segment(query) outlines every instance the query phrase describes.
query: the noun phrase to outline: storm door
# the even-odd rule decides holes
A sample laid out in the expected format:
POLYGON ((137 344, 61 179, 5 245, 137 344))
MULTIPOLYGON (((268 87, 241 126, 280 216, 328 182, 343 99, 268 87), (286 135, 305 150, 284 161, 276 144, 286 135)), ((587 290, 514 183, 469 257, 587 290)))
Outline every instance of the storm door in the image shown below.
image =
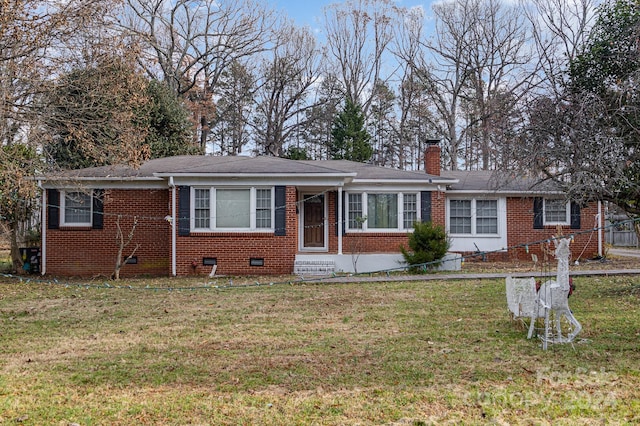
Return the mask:
POLYGON ((325 248, 325 210, 324 195, 308 195, 304 197, 303 212, 303 248, 320 249, 325 248))

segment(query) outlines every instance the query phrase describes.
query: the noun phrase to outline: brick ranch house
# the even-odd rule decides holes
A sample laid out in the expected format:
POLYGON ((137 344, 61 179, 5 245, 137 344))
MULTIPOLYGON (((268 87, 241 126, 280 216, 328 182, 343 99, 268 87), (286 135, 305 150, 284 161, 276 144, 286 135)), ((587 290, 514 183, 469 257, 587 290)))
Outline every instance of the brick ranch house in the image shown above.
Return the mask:
POLYGON ((530 259, 533 253, 541 254, 542 244, 524 245, 550 238, 560 225, 566 234, 574 234, 573 256, 591 257, 602 253, 601 206, 599 202, 583 206, 566 202, 561 193, 542 189, 530 189, 522 179, 500 179, 492 172, 440 172, 440 148, 431 145, 426 152, 425 172, 404 171, 341 160, 301 161, 270 157, 245 157, 183 156, 150 160, 137 169, 120 166, 95 167, 42 176, 38 179, 43 192, 41 273, 59 276, 110 276, 114 270, 117 252, 116 233, 119 225, 126 239, 133 228, 131 243, 125 248, 124 255, 135 254, 121 270, 121 276, 208 274, 215 264, 218 274, 233 275, 282 274, 322 272, 370 272, 398 268, 402 261, 398 246, 405 243, 415 221, 431 221, 445 226, 452 242, 451 251, 457 253, 490 252, 489 259, 530 259))

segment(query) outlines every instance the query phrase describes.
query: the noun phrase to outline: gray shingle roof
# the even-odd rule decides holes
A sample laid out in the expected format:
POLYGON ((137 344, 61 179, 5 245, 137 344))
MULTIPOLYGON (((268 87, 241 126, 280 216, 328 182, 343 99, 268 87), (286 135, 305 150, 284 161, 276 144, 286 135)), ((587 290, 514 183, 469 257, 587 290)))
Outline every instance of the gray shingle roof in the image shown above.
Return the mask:
POLYGON ((265 156, 258 157, 236 156, 178 156, 151 160, 144 163, 137 169, 125 166, 105 166, 60 172, 47 175, 47 179, 72 179, 76 178, 99 179, 150 179, 169 176, 211 176, 230 175, 260 176, 264 175, 279 176, 307 176, 311 175, 349 177, 362 181, 375 180, 425 182, 434 181, 452 183, 456 180, 431 175, 417 171, 406 171, 343 160, 317 160, 301 161, 265 156))
POLYGON ((302 162, 273 157, 219 156, 177 156, 151 160, 144 163, 138 168, 118 165, 87 168, 83 169, 58 172, 47 175, 47 178, 59 179, 80 178, 152 178, 156 176, 183 175, 288 175, 304 174, 351 175, 341 170, 331 169, 318 164, 307 164, 302 162))
POLYGON ((256 157, 240 156, 176 156, 147 161, 138 168, 123 166, 106 166, 59 172, 45 175, 43 180, 152 180, 161 181, 170 176, 212 176, 246 176, 259 178, 261 176, 309 176, 351 179, 355 182, 369 183, 379 181, 393 182, 445 184, 450 191, 469 192, 496 192, 505 194, 532 193, 550 193, 559 192, 558 188, 549 182, 543 182, 511 172, 489 171, 442 171, 440 176, 430 175, 420 171, 407 171, 344 160, 294 160, 265 156, 256 157))
POLYGON ((453 184, 454 179, 427 174, 423 171, 408 171, 379 166, 363 163, 344 160, 317 160, 313 161, 303 161, 302 163, 311 165, 316 164, 322 165, 329 168, 346 172, 349 171, 358 173, 354 180, 361 181, 378 180, 397 181, 408 181, 437 182, 446 181, 453 184))
POLYGON ((485 192, 516 193, 542 193, 559 192, 559 188, 548 181, 543 182, 532 177, 524 176, 518 174, 514 172, 492 171, 441 171, 442 176, 453 178, 459 181, 449 186, 449 190, 454 191, 485 192))

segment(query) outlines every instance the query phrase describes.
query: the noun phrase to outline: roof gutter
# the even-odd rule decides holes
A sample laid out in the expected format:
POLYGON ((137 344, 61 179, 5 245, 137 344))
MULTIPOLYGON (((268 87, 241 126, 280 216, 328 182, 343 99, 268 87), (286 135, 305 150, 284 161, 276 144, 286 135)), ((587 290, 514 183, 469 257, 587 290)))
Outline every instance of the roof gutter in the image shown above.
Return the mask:
POLYGON ((503 196, 517 196, 524 197, 539 196, 550 195, 565 194, 561 191, 554 191, 534 190, 530 191, 512 190, 502 190, 498 189, 482 190, 469 190, 461 189, 449 188, 447 192, 462 195, 466 194, 471 195, 487 195, 487 194, 503 196))
POLYGON ((353 179, 352 184, 380 184, 382 183, 387 184, 440 184, 450 185, 457 184, 460 180, 453 178, 444 178, 432 177, 432 178, 416 180, 410 179, 353 179))
POLYGON ((36 178, 39 181, 45 180, 48 182, 53 182, 72 183, 81 181, 82 182, 102 182, 106 181, 111 182, 122 182, 145 181, 152 181, 154 182, 163 181, 164 179, 157 177, 123 177, 101 176, 92 176, 94 177, 85 176, 81 177, 81 176, 76 177, 70 176, 60 176, 46 177, 40 176, 36 178))
POLYGON ((154 173, 154 176, 158 178, 174 177, 187 178, 200 178, 204 177, 209 178, 235 178, 239 179, 252 178, 259 178, 264 179, 266 175, 271 178, 343 178, 352 178, 358 175, 356 172, 335 173, 208 173, 181 173, 177 174, 173 173, 164 173, 154 173))

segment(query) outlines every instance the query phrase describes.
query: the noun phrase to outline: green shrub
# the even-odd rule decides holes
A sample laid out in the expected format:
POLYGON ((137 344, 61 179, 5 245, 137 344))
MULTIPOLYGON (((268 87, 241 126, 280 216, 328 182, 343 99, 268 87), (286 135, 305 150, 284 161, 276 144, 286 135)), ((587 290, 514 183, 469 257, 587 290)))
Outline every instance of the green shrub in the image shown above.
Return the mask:
POLYGON ((405 260, 409 266, 409 271, 415 273, 437 267, 440 263, 440 261, 445 255, 450 246, 450 241, 443 226, 439 225, 435 225, 430 222, 418 222, 414 223, 414 232, 409 235, 408 248, 401 244, 400 249, 405 260))

